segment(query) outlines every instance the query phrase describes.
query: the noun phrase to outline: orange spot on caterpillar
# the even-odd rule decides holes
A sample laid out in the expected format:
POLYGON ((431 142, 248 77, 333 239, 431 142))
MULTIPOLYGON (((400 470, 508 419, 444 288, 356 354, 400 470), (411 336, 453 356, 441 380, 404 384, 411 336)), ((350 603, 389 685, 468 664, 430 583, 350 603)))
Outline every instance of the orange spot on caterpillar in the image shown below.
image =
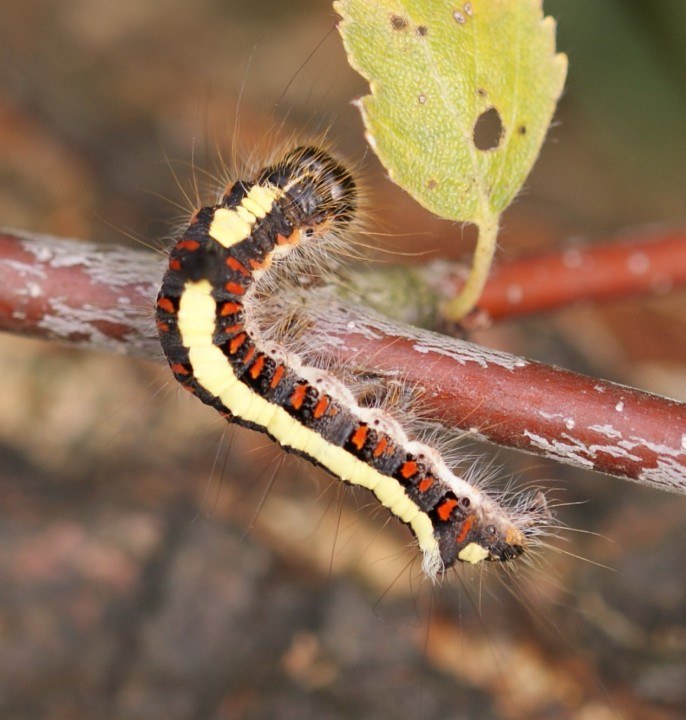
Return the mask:
POLYGON ((253 345, 251 345, 246 352, 243 361, 243 365, 249 365, 257 351, 256 347, 253 345))
POLYGON ((300 410, 303 404, 305 398, 308 385, 307 383, 300 383, 296 385, 296 386, 289 400, 292 408, 296 410, 300 410))
POLYGON ((279 245, 291 244, 296 233, 294 230, 290 235, 286 236, 280 233, 276 235, 276 244, 279 245))
POLYGON ((377 458, 381 456, 388 445, 388 439, 383 435, 378 442, 373 452, 373 457, 377 458))
POLYGON ((282 379, 285 373, 285 369, 283 365, 280 365, 276 367, 274 374, 270 383, 270 389, 274 390, 278 386, 282 379))
POLYGON ((472 514, 466 518, 462 525, 460 532, 456 537, 457 544, 463 543, 466 538, 473 524, 474 520, 474 515, 472 514))
POLYGON ((232 355, 236 353, 244 343, 246 341, 247 337, 246 333, 243 332, 236 336, 232 339, 229 344, 229 353, 232 355))
POLYGON ((268 267, 269 263, 264 261, 260 261, 252 258, 249 258, 249 264, 253 271, 260 270, 268 267))
POLYGON ((165 333, 169 332, 170 329, 168 323, 159 320, 156 322, 156 326, 159 333, 165 333))
POLYGON ((439 517, 442 521, 447 521, 450 517, 454 509, 458 504, 457 500, 453 498, 446 500, 439 505, 436 510, 439 517))
POLYGON ((243 324, 242 323, 238 323, 227 327, 224 329, 224 333, 227 334, 231 334, 237 332, 243 328, 243 324))
POLYGON ((226 265, 231 269, 239 273, 245 277, 250 277, 251 273, 239 260, 232 256, 229 256, 226 260, 226 265))
POLYGON ((180 363, 176 363, 171 366, 171 371, 176 375, 187 376, 191 373, 186 366, 180 363))
POLYGON ((431 488, 435 481, 435 477, 428 475, 419 482, 417 487, 420 492, 425 492, 431 488))
POLYGON ((235 282, 227 282, 224 286, 225 290, 230 293, 237 295, 241 295, 245 294, 246 289, 240 284, 235 282))
POLYGON ((157 307, 161 310, 170 313, 175 313, 175 309, 174 305, 170 299, 166 297, 159 297, 157 303, 157 307))
POLYGON ((313 416, 316 420, 320 418, 325 414, 330 402, 328 395, 322 395, 315 407, 313 412, 313 416))
POLYGON ((368 425, 360 423, 351 436, 350 441, 353 446, 358 450, 362 450, 366 441, 369 431, 368 425))
POLYGON ((418 473, 418 467, 416 461, 412 460, 407 460, 401 467, 399 471, 402 478, 408 480, 418 473))
POLYGON ((181 264, 179 260, 175 259, 170 259, 169 264, 169 266, 170 270, 175 271, 180 271, 181 269, 181 264))
POLYGON ((223 303, 220 312, 220 316, 227 316, 235 314, 241 312, 243 308, 242 304, 237 302, 228 301, 223 303))
POLYGON ((265 362, 265 356, 262 354, 260 354, 249 368, 248 373, 252 379, 256 380, 262 372, 264 368, 265 362))
POLYGON ((191 240, 186 239, 179 241, 176 245, 176 249, 184 249, 190 251, 195 251, 200 247, 200 243, 195 240, 191 240))

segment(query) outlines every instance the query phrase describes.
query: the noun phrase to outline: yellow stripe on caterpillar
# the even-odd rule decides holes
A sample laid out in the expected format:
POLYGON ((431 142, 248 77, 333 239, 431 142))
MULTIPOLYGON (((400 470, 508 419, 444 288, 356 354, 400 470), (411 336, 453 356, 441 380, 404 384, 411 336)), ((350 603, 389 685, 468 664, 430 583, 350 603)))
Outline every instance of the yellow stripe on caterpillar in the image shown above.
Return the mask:
POLYGON ((249 236, 257 220, 264 218, 284 192, 275 187, 254 185, 236 208, 220 208, 215 211, 213 220, 209 230, 209 235, 224 247, 229 248, 249 236))
POLYGON ((206 280, 195 282, 187 282, 179 304, 178 321, 182 342, 189 348, 188 356, 196 377, 204 389, 219 398, 230 412, 253 424, 260 425, 263 417, 269 413, 273 416, 266 429, 280 444, 314 458, 331 472, 344 480, 372 491, 383 505, 389 507, 389 502, 397 507, 399 519, 411 526, 425 558, 425 565, 432 567, 441 561, 430 518, 413 503, 397 480, 381 474, 362 461, 355 458, 342 448, 328 443, 312 430, 300 424, 282 408, 269 402, 237 379, 221 350, 207 342, 207 337, 211 339, 214 327, 216 305, 212 295, 212 285, 206 280), (203 328, 209 333, 198 343, 198 328, 203 328))

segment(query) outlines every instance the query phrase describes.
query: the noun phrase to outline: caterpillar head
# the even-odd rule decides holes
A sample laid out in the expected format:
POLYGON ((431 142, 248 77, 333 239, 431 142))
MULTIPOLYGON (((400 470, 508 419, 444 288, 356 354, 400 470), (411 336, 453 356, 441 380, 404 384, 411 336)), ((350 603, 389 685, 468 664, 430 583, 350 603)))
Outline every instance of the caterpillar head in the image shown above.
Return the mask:
POLYGON ((352 221, 357 205, 357 192, 354 180, 348 170, 322 149, 312 146, 302 146, 291 151, 277 164, 262 171, 258 179, 258 183, 268 183, 285 190, 284 210, 288 219, 294 227, 304 227, 321 231, 334 223, 346 224, 352 221))
POLYGON ((516 558, 524 553, 527 547, 527 538, 524 530, 498 505, 462 497, 450 518, 436 527, 435 534, 444 568, 449 568, 457 562, 477 564, 483 561, 505 562, 516 558))

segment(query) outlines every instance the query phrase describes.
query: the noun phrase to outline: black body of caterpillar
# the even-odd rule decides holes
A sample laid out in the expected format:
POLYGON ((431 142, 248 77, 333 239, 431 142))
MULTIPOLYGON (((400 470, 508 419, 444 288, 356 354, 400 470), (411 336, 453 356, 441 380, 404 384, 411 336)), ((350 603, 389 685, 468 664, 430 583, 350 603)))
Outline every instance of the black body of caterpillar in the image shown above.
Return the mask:
POLYGON ((234 182, 217 205, 200 209, 172 250, 155 310, 161 344, 176 379, 205 403, 214 407, 228 420, 268 434, 286 450, 301 455, 343 481, 369 489, 388 510, 411 528, 423 553, 423 569, 432 579, 459 560, 471 563, 487 560, 504 561, 518 557, 526 548, 526 531, 520 528, 510 512, 483 491, 451 472, 435 450, 409 439, 398 422, 379 409, 362 408, 347 389, 329 373, 303 364, 298 357, 274 343, 265 343, 253 318, 256 285, 276 255, 285 255, 300 243, 316 242, 330 230, 346 226, 355 215, 356 186, 349 172, 321 149, 301 146, 250 180, 234 182))

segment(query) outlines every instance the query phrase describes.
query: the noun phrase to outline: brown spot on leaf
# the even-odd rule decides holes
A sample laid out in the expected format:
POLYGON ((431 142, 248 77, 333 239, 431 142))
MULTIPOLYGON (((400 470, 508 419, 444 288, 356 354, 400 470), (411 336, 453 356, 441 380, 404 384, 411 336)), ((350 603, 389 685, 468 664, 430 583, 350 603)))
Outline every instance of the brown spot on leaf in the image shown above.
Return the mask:
POLYGON ((393 30, 400 31, 406 29, 408 25, 408 21, 404 18, 398 15, 391 15, 391 25, 393 30))

